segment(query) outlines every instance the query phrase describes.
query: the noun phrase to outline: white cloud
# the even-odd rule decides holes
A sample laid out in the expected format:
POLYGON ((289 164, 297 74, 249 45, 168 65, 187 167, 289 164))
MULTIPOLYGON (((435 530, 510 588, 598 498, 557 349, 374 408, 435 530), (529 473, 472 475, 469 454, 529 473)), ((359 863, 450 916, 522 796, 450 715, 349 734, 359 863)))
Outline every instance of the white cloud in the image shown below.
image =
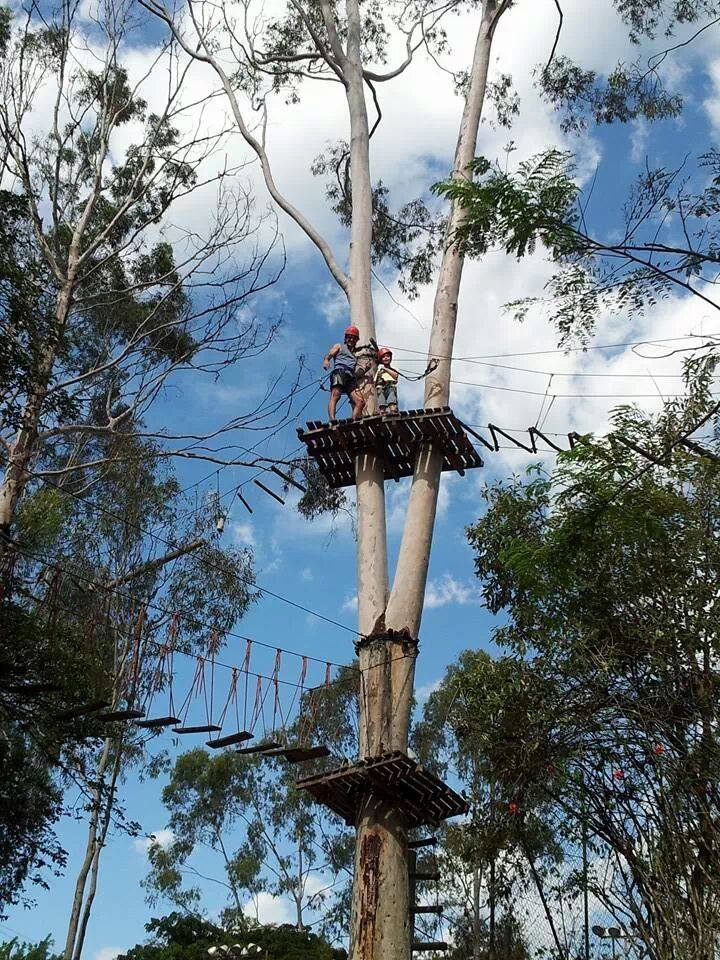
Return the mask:
POLYGON ((133 839, 133 845, 136 850, 141 853, 147 854, 152 845, 156 845, 164 849, 170 846, 175 838, 174 832, 170 829, 164 828, 146 836, 133 839))
POLYGON ((251 901, 243 907, 243 912, 248 916, 258 921, 262 924, 276 924, 293 923, 296 919, 296 914, 290 901, 284 898, 278 897, 266 892, 260 892, 255 901, 251 901))
POLYGON ((477 585, 470 582, 464 583, 455 579, 451 574, 445 573, 441 578, 428 581, 425 593, 425 608, 437 608, 452 604, 462 605, 480 603, 477 585))
POLYGON ((241 544, 248 547, 256 547, 256 538, 253 524, 250 522, 233 522, 230 528, 231 534, 234 542, 241 544))
POLYGON ((111 947, 107 946, 99 949, 94 956, 94 960, 114 960, 120 953, 124 952, 124 949, 119 947, 111 947))
POLYGON ((300 576, 302 580, 306 582, 309 582, 313 580, 314 576, 312 569, 308 567, 302 569, 300 576))
POLYGON ((633 121, 631 125, 631 160, 635 165, 641 162, 645 159, 650 130, 650 126, 647 120, 640 118, 633 121))
POLYGON ((342 610, 346 612, 356 612, 358 608, 358 601, 357 594, 350 594, 346 596, 342 605, 342 610))
MULTIPOLYGON (((295 904, 288 898, 275 896, 267 892, 262 892, 254 899, 247 902, 243 907, 244 914, 264 924, 274 924, 295 923, 297 919, 295 904)), ((320 873, 311 873, 305 880, 304 891, 305 919, 307 923, 308 915, 317 916, 316 908, 321 904, 321 897, 314 901, 312 907, 307 906, 310 901, 316 894, 326 891, 333 883, 332 877, 328 874, 320 873)))
POLYGON ((441 677, 429 683, 421 685, 415 689, 415 696, 418 706, 423 706, 432 694, 439 689, 442 683, 442 677, 441 677))

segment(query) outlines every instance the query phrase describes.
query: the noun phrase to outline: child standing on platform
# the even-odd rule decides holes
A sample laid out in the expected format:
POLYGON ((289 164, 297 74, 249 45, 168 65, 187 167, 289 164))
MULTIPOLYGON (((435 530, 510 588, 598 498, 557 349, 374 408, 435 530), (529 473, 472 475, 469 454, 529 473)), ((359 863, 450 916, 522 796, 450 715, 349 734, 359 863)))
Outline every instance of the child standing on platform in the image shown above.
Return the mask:
POLYGON ((379 409, 381 414, 398 412, 398 402, 397 385, 400 373, 391 366, 392 352, 388 347, 381 347, 378 351, 378 364, 375 376, 375 384, 379 409))

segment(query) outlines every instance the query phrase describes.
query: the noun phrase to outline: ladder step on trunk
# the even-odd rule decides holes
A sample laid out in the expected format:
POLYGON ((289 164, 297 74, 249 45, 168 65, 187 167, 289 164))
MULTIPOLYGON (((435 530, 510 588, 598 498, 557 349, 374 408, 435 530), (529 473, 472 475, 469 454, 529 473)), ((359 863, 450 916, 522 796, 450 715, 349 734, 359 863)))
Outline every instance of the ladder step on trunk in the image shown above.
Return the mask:
POLYGON ((412 945, 412 952, 439 951, 445 951, 449 949, 449 945, 447 943, 438 941, 414 941, 412 945))
POLYGON ((438 841, 438 837, 434 836, 408 841, 408 850, 414 850, 437 845, 438 841))

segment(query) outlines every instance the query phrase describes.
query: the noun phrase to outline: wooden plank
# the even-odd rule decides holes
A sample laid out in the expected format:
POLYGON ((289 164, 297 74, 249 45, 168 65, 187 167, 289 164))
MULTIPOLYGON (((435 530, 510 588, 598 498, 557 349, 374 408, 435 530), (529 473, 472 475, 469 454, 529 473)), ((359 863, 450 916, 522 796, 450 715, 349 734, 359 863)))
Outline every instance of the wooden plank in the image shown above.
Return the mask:
POLYGON ((185 726, 172 728, 173 732, 182 735, 217 732, 221 730, 220 726, 212 724, 205 724, 203 725, 185 726))
POLYGON ((286 759, 291 763, 295 763, 306 762, 315 759, 326 757, 330 755, 330 750, 325 745, 320 745, 309 748, 289 748, 286 752, 286 759))
POLYGON ((144 711, 132 709, 122 709, 99 714, 94 718, 103 722, 117 722, 140 719, 145 716, 144 711))
POLYGON ((314 456, 323 475, 331 487, 338 488, 355 484, 355 459, 373 453, 382 456, 385 479, 394 481, 413 474, 421 447, 427 443, 438 444, 443 454, 442 471, 456 470, 461 473, 468 469, 482 465, 482 461, 465 432, 463 424, 457 419, 449 408, 434 408, 427 410, 409 410, 390 415, 366 417, 359 421, 341 420, 331 426, 317 421, 308 421, 313 429, 301 435, 310 456, 314 456))
POLYGON ((160 729, 169 726, 173 726, 178 724, 181 722, 180 718, 172 716, 164 716, 166 717, 161 717, 137 720, 136 722, 136 726, 146 729, 160 729))
POLYGON ((274 749, 281 746, 279 743, 272 741, 270 742, 266 742, 254 745, 250 747, 239 748, 236 752, 241 755, 251 755, 258 754, 270 749, 274 749))
POLYGON ((213 749, 217 749, 246 741, 253 738, 253 734, 247 731, 240 731, 220 738, 210 740, 206 742, 207 746, 213 749))

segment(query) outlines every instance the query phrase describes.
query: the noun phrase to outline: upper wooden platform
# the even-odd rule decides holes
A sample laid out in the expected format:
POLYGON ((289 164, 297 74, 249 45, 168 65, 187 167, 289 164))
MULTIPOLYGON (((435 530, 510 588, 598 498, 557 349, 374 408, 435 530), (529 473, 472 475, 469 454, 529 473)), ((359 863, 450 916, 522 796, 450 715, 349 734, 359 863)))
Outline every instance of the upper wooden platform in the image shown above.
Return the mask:
POLYGON ((422 410, 412 410, 391 414, 364 417, 358 420, 339 420, 332 424, 309 420, 305 430, 298 428, 298 436, 307 446, 309 455, 315 459, 321 472, 331 487, 338 488, 355 484, 355 458, 365 453, 376 453, 384 461, 385 479, 397 479, 414 474, 418 450, 421 445, 429 441, 443 451, 443 471, 454 470, 463 475, 465 470, 482 466, 483 462, 465 430, 449 407, 422 410))
POLYGON ((383 797, 404 814, 408 828, 441 823, 443 820, 469 812, 469 806, 466 800, 437 777, 423 769, 417 762, 400 752, 393 752, 313 776, 298 780, 297 786, 310 792, 314 798, 342 817, 348 825, 354 825, 363 802, 370 795, 383 797))

